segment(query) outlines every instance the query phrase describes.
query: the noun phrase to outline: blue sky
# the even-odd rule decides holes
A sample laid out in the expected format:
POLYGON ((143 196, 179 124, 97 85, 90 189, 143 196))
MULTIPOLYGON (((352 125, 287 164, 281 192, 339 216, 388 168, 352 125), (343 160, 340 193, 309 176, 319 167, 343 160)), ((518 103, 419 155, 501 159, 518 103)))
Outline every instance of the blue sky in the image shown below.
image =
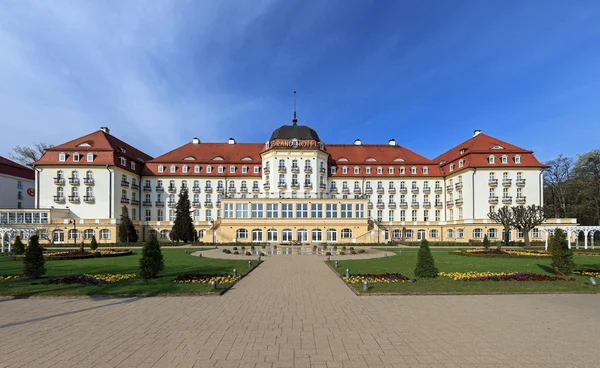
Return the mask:
POLYGON ((59 144, 108 125, 114 135, 156 157, 197 137, 204 141, 224 141, 231 136, 242 142, 265 142, 275 128, 291 121, 294 89, 298 91, 298 121, 316 129, 325 143, 350 143, 357 137, 365 143, 386 143, 392 136, 403 146, 431 158, 469 138, 474 128, 533 151, 543 162, 561 153, 572 155, 600 147, 600 1, 280 1, 64 1, 4 1, 0 15, 0 155, 7 155, 13 146, 37 141, 59 144))

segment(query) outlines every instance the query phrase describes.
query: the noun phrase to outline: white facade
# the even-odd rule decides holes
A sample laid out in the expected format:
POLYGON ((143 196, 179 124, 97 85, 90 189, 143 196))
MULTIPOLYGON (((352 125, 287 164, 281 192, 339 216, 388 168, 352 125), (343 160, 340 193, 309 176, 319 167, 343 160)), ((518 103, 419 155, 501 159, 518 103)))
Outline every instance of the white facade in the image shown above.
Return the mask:
POLYGON ((0 173, 0 208, 34 208, 34 192, 35 184, 34 180, 27 179, 0 173))

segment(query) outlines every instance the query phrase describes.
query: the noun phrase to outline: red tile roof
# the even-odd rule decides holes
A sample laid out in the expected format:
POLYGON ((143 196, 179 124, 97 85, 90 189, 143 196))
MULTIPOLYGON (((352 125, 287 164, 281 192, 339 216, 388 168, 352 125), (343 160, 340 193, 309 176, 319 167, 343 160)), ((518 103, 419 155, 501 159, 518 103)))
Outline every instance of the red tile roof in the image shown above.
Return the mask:
POLYGON ((35 172, 28 167, 24 166, 0 156, 0 174, 2 174, 21 178, 29 180, 35 180, 35 172))

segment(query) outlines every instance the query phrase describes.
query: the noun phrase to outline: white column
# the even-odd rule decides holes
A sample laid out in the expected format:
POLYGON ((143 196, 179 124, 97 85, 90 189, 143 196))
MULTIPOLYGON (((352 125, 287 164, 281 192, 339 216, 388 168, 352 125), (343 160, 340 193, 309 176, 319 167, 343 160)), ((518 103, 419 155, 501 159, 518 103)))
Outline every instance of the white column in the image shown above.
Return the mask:
POLYGON ((571 231, 569 230, 567 230, 568 244, 568 249, 571 249, 571 231))
POLYGON ((5 252, 4 245, 4 236, 5 232, 4 231, 0 231, 0 236, 1 248, 1 252, 3 253, 5 252))
POLYGON ((576 249, 579 249, 579 244, 578 237, 579 231, 578 231, 574 234, 576 234, 576 249))
POLYGON ((585 236, 584 249, 588 249, 588 239, 589 231, 584 231, 585 236))
POLYGON ((549 231, 548 230, 544 230, 546 236, 545 241, 545 249, 547 252, 548 248, 549 234, 549 231))

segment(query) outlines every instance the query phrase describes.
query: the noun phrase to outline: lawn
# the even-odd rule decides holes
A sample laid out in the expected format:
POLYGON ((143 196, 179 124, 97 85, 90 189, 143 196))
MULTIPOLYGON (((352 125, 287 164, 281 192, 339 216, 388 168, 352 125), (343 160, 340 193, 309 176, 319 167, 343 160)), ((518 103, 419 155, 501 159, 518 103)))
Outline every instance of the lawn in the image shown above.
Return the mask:
MULTIPOLYGON (((171 282, 176 276, 188 273, 223 274, 231 274, 235 267, 241 276, 250 270, 247 261, 203 258, 192 256, 183 249, 162 249, 165 260, 165 269, 157 279, 147 280, 138 277, 108 284, 96 285, 31 285, 39 280, 34 281, 23 278, 0 281, 0 295, 22 296, 43 295, 146 295, 169 294, 194 294, 210 292, 210 285, 204 284, 178 284, 171 282)), ((75 260, 58 260, 46 261, 46 274, 44 280, 84 274, 128 274, 137 272, 141 250, 133 250, 133 255, 117 257, 79 259, 75 260)), ((0 275, 5 276, 22 274, 22 263, 8 256, 0 258, 0 275)), ((228 285, 219 285, 216 291, 223 291, 228 285)), ((253 267, 257 265, 257 261, 252 261, 253 267)), ((187 248, 188 251, 200 250, 187 248)))
MULTIPOLYGON (((505 281, 501 282, 489 281, 455 281, 447 277, 439 276, 433 279, 419 279, 413 283, 371 283, 370 293, 384 293, 388 292, 413 294, 442 293, 511 293, 518 292, 533 293, 556 292, 598 292, 598 287, 594 288, 588 282, 589 276, 575 276, 576 281, 505 281)), ((434 257, 436 266, 440 272, 528 272, 552 276, 558 276, 552 273, 551 258, 490 258, 461 256, 449 254, 447 250, 438 250, 433 249, 432 253, 434 257)), ((366 273, 400 273, 413 279, 418 249, 405 249, 401 254, 399 250, 388 250, 389 257, 375 259, 361 260, 338 261, 338 266, 336 270, 341 276, 348 267, 351 274, 366 273)), ((600 257, 588 256, 573 256, 577 267, 588 268, 600 268, 600 257)), ((362 285, 358 284, 349 285, 362 293, 362 285)), ((334 269, 334 261, 329 262, 334 269)))

